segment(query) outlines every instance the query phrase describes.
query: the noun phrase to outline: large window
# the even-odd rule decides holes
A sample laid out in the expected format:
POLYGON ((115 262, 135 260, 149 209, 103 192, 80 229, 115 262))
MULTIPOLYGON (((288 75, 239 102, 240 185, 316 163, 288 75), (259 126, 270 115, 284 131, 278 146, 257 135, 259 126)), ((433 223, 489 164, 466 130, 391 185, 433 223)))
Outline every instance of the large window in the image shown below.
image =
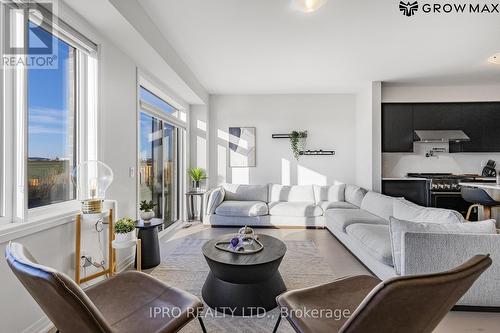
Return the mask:
POLYGON ((185 130, 175 119, 180 110, 175 108, 153 93, 141 86, 139 95, 141 108, 139 115, 140 130, 139 149, 139 200, 153 201, 156 205, 155 210, 155 215, 165 220, 164 226, 167 226, 179 219, 179 215, 181 204, 181 193, 182 175, 180 171, 183 163, 182 155, 185 130))
POLYGON ((28 157, 27 166, 28 188, 28 208, 33 208, 75 199, 70 173, 74 166, 76 157, 75 134, 76 127, 75 106, 75 55, 76 49, 43 29, 30 22, 30 36, 29 43, 36 43, 35 36, 44 36, 53 40, 53 45, 58 49, 57 58, 58 64, 56 69, 28 69, 28 157))
POLYGON ((2 56, 1 100, 2 104, 0 147, 0 222, 16 221, 20 222, 69 212, 78 208, 73 185, 70 178, 71 171, 79 161, 97 159, 97 46, 62 20, 53 15, 46 7, 35 2, 0 2, 0 45, 2 56))

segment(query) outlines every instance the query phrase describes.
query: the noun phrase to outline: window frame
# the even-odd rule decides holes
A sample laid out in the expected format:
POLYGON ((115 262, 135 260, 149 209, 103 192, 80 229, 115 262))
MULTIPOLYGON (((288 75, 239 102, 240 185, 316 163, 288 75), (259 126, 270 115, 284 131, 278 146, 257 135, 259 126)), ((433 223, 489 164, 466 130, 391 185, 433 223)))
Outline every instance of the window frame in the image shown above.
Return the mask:
MULTIPOLYGON (((79 203, 77 198, 67 201, 28 209, 28 183, 27 174, 28 152, 28 99, 27 78, 28 68, 21 66, 15 69, 6 69, 2 67, 2 80, 0 80, 0 101, 4 106, 3 110, 14 110, 14 112, 3 112, 0 116, 0 125, 4 131, 4 136, 0 138, 0 195, 0 224, 5 224, 11 222, 31 222, 79 211, 79 203), (6 164, 8 160, 13 161, 11 165, 6 164)), ((52 17, 50 33, 75 49, 74 67, 75 72, 73 81, 74 98, 72 102, 74 111, 74 159, 75 167, 81 161, 92 159, 97 159, 98 154, 97 150, 98 130, 97 122, 98 102, 98 46, 60 19, 54 13, 52 17)), ((30 15, 24 15, 23 29, 25 49, 23 53, 26 54, 29 34, 28 21, 34 18, 30 15)), ((1 41, 0 46, 2 54, 6 40, 4 25, 0 24, 1 41)), ((5 5, 0 1, 2 7, 1 14, 8 15, 5 5)))

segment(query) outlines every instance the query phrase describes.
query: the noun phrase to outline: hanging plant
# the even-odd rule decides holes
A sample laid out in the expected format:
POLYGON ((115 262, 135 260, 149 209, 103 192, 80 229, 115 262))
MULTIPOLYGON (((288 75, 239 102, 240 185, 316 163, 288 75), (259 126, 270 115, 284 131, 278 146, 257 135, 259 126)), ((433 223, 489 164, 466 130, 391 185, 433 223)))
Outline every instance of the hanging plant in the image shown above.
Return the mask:
POLYGON ((305 140, 307 137, 307 131, 292 131, 290 135, 290 143, 292 152, 296 160, 297 159, 298 160, 300 156, 300 152, 304 150, 305 150, 305 140))

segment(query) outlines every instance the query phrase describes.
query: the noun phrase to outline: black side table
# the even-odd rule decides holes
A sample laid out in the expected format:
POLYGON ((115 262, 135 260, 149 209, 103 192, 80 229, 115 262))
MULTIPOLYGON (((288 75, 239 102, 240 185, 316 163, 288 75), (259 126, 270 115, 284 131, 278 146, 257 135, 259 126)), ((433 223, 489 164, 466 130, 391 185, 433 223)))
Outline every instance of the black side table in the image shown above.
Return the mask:
POLYGON ((206 192, 206 191, 197 190, 193 190, 185 193, 186 197, 187 209, 187 220, 190 221, 202 221, 204 212, 204 206, 203 197, 206 192), (197 214, 195 207, 195 202, 194 198, 199 196, 200 200, 200 205, 199 214, 197 214))
MULTIPOLYGON (((155 267, 159 265, 161 261, 159 245, 158 232, 158 226, 162 225, 165 222, 161 219, 154 218, 147 222, 141 220, 137 220, 135 224, 138 230, 138 238, 141 239, 141 269, 147 269, 155 267)), ((137 257, 136 260, 137 263, 137 257)))

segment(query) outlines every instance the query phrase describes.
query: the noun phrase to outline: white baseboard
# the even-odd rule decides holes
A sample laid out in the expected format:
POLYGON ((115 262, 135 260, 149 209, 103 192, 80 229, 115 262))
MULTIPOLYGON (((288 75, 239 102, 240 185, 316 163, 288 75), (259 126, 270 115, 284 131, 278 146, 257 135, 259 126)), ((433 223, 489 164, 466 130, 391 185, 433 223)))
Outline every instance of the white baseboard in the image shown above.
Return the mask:
POLYGON ((54 327, 53 323, 47 318, 49 317, 44 316, 34 323, 22 331, 22 333, 46 333, 54 327))

